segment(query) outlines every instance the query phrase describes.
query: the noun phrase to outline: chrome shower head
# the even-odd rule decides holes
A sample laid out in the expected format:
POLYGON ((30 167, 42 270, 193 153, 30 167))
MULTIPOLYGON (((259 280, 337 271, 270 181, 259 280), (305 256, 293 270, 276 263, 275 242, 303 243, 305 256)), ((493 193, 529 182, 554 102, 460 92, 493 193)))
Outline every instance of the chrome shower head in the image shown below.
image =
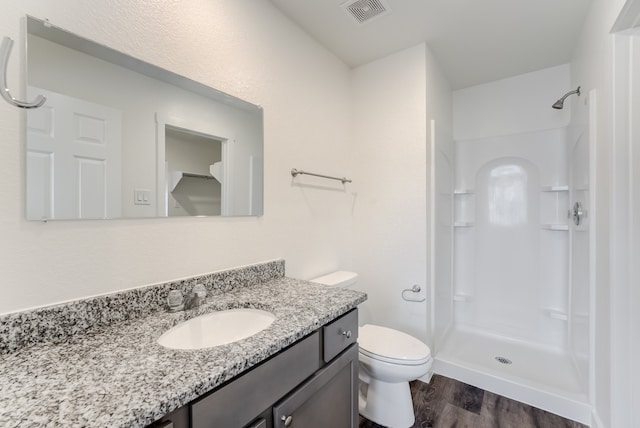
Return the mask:
POLYGON ((568 92, 558 100, 552 105, 552 108, 557 109, 563 109, 564 101, 567 97, 573 94, 577 94, 579 97, 580 93, 580 88, 579 86, 576 90, 568 92))

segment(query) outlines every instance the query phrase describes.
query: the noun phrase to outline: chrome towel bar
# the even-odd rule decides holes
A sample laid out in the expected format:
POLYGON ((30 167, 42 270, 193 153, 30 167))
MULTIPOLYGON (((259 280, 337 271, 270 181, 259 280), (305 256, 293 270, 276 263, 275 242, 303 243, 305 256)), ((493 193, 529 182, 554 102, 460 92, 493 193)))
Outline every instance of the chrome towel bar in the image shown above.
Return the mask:
POLYGON ((5 36, 0 47, 0 71, 2 74, 0 78, 0 95, 10 104, 20 108, 28 109, 37 108, 43 105, 46 100, 46 98, 40 95, 32 102, 19 101, 12 96, 8 88, 7 81, 7 67, 9 58, 13 44, 13 40, 10 38, 5 36))
POLYGON ((344 184, 345 183, 350 183, 353 181, 350 179, 348 179, 344 177, 336 177, 330 176, 314 173, 308 172, 294 168, 293 169, 292 167, 291 172, 292 177, 296 177, 298 175, 309 175, 323 178, 335 180, 340 181, 344 184))

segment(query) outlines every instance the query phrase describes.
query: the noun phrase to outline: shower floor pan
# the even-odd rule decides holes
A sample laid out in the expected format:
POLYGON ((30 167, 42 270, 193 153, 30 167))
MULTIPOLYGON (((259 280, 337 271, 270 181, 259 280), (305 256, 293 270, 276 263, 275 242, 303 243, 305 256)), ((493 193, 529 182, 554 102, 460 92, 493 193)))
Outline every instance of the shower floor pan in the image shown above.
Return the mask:
POLYGON ((568 354, 543 347, 505 339, 469 329, 458 328, 449 332, 435 357, 434 364, 434 372, 559 415, 587 425, 591 423, 591 410, 587 396, 582 390, 572 363, 568 354))

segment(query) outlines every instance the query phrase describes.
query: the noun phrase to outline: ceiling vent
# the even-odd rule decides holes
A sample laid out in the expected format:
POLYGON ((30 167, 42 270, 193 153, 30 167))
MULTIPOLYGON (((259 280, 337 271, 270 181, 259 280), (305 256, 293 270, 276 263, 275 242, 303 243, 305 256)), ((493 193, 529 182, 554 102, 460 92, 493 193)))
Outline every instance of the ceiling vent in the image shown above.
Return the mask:
POLYGON ((357 0, 353 1, 349 1, 341 6, 346 11, 348 15, 355 19, 357 23, 363 24, 375 18, 389 13, 390 9, 385 0, 357 0))

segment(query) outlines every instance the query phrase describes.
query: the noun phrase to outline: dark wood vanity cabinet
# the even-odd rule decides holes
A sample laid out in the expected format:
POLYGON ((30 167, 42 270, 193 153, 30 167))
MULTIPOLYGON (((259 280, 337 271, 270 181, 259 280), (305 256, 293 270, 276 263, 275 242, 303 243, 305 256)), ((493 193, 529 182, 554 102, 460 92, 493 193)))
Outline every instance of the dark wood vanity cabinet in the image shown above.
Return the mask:
POLYGON ((354 309, 233 380, 159 420, 152 427, 169 427, 168 423, 174 423, 173 428, 356 428, 358 424, 358 384, 357 309, 354 309))

